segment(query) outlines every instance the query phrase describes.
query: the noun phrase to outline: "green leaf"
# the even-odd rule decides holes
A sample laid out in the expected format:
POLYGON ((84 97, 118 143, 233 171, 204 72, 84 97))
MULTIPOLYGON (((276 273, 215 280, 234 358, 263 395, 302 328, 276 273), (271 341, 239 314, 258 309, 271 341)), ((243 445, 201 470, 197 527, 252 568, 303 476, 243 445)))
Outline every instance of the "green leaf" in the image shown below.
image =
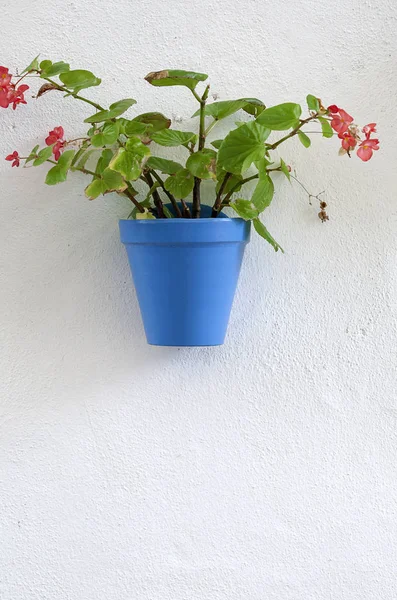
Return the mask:
POLYGON ((143 158, 150 155, 150 149, 147 145, 143 144, 139 137, 131 136, 127 141, 125 146, 128 151, 132 153, 138 160, 142 161, 143 158))
POLYGON ((68 63, 61 61, 54 63, 50 61, 42 61, 50 63, 44 70, 41 66, 41 73, 40 75, 42 78, 47 77, 53 77, 62 73, 69 71, 70 67, 68 63))
POLYGON ((195 142, 197 136, 194 133, 168 129, 164 129, 150 134, 151 139, 156 143, 160 145, 169 147, 174 146, 185 145, 191 142, 195 142))
POLYGON ((288 178, 289 182, 291 178, 290 173, 290 172, 287 165, 282 158, 281 160, 280 158, 280 166, 281 172, 288 178))
POLYGON ((96 179, 89 184, 85 190, 86 196, 91 200, 97 198, 100 194, 104 194, 108 192, 115 191, 123 191, 126 189, 127 185, 120 174, 108 168, 106 168, 103 172, 100 178, 96 179))
POLYGON ((121 174, 127 180, 137 180, 140 176, 142 172, 140 162, 136 156, 131 152, 128 151, 124 148, 119 148, 116 154, 112 159, 109 164, 109 168, 121 174))
POLYGON ((153 156, 150 156, 146 163, 146 166, 152 169, 161 171, 161 172, 169 175, 173 175, 183 168, 180 164, 171 160, 153 156))
POLYGON ((109 165, 109 164, 113 157, 113 151, 109 149, 104 149, 101 154, 97 162, 96 168, 95 169, 95 173, 98 174, 102 174, 104 171, 109 165))
POLYGON ((258 217, 258 211, 253 202, 243 199, 238 199, 230 204, 230 207, 233 208, 238 215, 245 220, 250 220, 258 217))
POLYGON ((166 117, 161 113, 155 112, 142 113, 144 114, 139 115, 133 119, 134 122, 145 123, 143 124, 151 125, 154 132, 159 131, 164 129, 168 129, 171 125, 171 120, 166 117))
MULTIPOLYGON (((235 100, 214 102, 205 106, 205 115, 211 116, 216 120, 221 120, 233 114, 239 110, 244 109, 251 114, 256 114, 256 107, 260 105, 264 106, 262 102, 256 99, 251 98, 243 98, 235 100)), ((199 108, 193 115, 194 118, 200 114, 200 109, 199 108)))
POLYGON ((163 211, 166 217, 169 218, 175 218, 175 217, 166 205, 163 205, 163 211))
POLYGON ((186 168, 196 177, 203 179, 215 179, 216 163, 216 151, 209 149, 204 149, 190 155, 186 163, 186 168))
POLYGON ((84 152, 77 157, 77 154, 76 157, 76 161, 74 158, 72 165, 71 170, 76 170, 85 168, 86 165, 91 156, 97 151, 94 150, 84 150, 84 152))
POLYGON ((224 140, 219 150, 218 157, 218 163, 220 167, 229 172, 236 174, 240 174, 249 168, 253 162, 263 157, 265 150, 264 143, 271 131, 256 122, 252 121, 230 132, 224 140))
POLYGON ((125 112, 134 104, 136 104, 136 100, 132 99, 125 99, 114 103, 110 105, 109 110, 100 111, 93 115, 87 118, 84 122, 89 123, 97 123, 113 119, 119 116, 125 112))
POLYGON ((309 137, 303 132, 302 131, 298 131, 298 135, 299 139, 305 148, 306 148, 310 147, 311 143, 311 141, 309 137))
POLYGON ((268 231, 267 229, 259 219, 260 218, 254 218, 253 221, 254 227, 258 234, 262 237, 269 243, 271 244, 276 252, 280 249, 283 254, 285 252, 282 248, 275 240, 268 231))
POLYGON ((274 194, 274 186, 273 182, 268 174, 264 175, 266 176, 261 176, 257 184, 252 196, 251 201, 256 208, 259 214, 270 205, 274 194))
POLYGON ((259 175, 259 177, 268 175, 267 174, 267 167, 271 164, 272 164, 266 157, 262 157, 257 161, 255 161, 255 167, 257 168, 259 175))
POLYGON ((308 108, 310 111, 319 112, 320 108, 320 102, 318 98, 310 94, 306 97, 308 108))
POLYGON ((166 190, 173 194, 176 198, 181 199, 186 197, 192 192, 194 184, 194 178, 188 169, 183 168, 173 175, 172 175, 165 180, 164 185, 166 190))
POLYGON ((329 121, 322 117, 318 117, 318 121, 320 122, 322 130, 322 134, 324 138, 329 138, 333 137, 334 133, 329 121))
POLYGON ((37 55, 27 67, 23 70, 21 74, 23 75, 23 74, 33 70, 38 71, 40 67, 39 66, 39 60, 38 62, 39 55, 37 55))
POLYGON ((97 86, 101 83, 101 79, 97 78, 92 72, 85 70, 71 70, 60 74, 59 78, 66 87, 69 88, 75 92, 77 92, 88 87, 97 86))
POLYGON ((126 180, 134 180, 138 179, 142 172, 142 163, 144 158, 150 154, 150 149, 142 143, 140 139, 136 137, 130 137, 126 143, 125 148, 120 148, 109 164, 109 168, 122 174, 126 180))
POLYGON ((211 142, 210 142, 213 147, 217 149, 219 149, 222 144, 224 140, 222 139, 218 139, 220 140, 215 140, 211 142))
POLYGON ((161 71, 149 73, 145 78, 152 86, 173 86, 180 85, 188 87, 190 90, 194 90, 197 84, 201 81, 205 81, 209 76, 205 74, 179 70, 163 70, 161 71))
POLYGON ((32 150, 29 155, 26 159, 25 161, 25 165, 32 161, 36 159, 37 155, 37 152, 39 148, 39 145, 36 145, 32 150))
MULTIPOLYGON (((146 208, 145 207, 145 211, 142 213, 138 211, 136 212, 135 219, 138 220, 149 220, 156 219, 156 217, 146 208)), ((163 209, 165 208, 164 206, 163 209)))
POLYGON ((38 152, 37 157, 33 162, 33 166, 38 166, 42 164, 48 160, 52 155, 53 144, 44 148, 38 152))
POLYGON ((82 144, 75 154, 72 161, 72 167, 83 157, 86 152, 88 152, 87 148, 89 144, 89 140, 83 140, 82 144))
POLYGON ((126 182, 123 179, 120 174, 116 172, 109 168, 104 170, 102 174, 102 178, 108 187, 108 191, 114 192, 115 191, 125 190, 127 186, 126 182))
POLYGON ((123 132, 127 137, 144 135, 150 128, 151 130, 151 125, 132 120, 124 120, 124 130, 123 132))
POLYGON ((52 61, 50 60, 44 60, 40 62, 40 70, 45 71, 49 69, 52 65, 52 61))
POLYGON ((285 130, 297 126, 302 110, 299 104, 291 103, 286 103, 275 106, 266 109, 257 117, 256 122, 272 130, 285 130))
POLYGON ((106 123, 97 133, 92 136, 91 141, 93 147, 100 147, 106 145, 110 145, 115 143, 119 135, 119 131, 117 123, 110 122, 112 123, 106 123))
POLYGON ((99 195, 104 194, 107 190, 107 186, 105 182, 101 179, 94 179, 85 189, 85 193, 87 197, 91 200, 96 199, 99 195))
MULTIPOLYGON (((141 200, 140 203, 145 209, 150 209, 151 207, 151 196, 150 192, 149 192, 144 200, 141 200)), ((127 218, 130 219, 136 219, 137 217, 138 212, 140 212, 137 207, 134 207, 133 209, 127 218)), ((129 191, 133 190, 132 186, 129 186, 129 191)), ((134 196, 139 194, 137 193, 135 189, 134 191, 134 196)))
MULTIPOLYGON (((222 101, 214 102, 205 106, 205 116, 212 116, 215 120, 219 120, 227 117, 236 112, 242 108, 246 105, 246 99, 236 99, 238 100, 222 101)), ((199 108, 192 116, 192 118, 199 116, 200 112, 199 108)))
POLYGON ((266 108, 265 104, 260 100, 255 98, 247 98, 246 100, 246 104, 243 108, 244 111, 251 115, 255 116, 259 116, 266 108))
POLYGON ((62 182, 66 181, 68 171, 71 165, 75 151, 76 150, 66 150, 60 157, 56 165, 49 170, 46 177, 45 183, 48 185, 55 185, 62 182))

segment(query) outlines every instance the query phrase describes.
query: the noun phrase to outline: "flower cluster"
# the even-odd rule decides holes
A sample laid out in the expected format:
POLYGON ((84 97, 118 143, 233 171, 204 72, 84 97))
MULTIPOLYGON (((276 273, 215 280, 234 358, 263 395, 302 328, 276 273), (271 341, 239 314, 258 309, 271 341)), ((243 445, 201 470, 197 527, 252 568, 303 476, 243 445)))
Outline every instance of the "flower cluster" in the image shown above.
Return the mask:
POLYGON ((24 93, 29 89, 29 85, 23 84, 18 86, 20 79, 15 83, 12 83, 12 76, 9 72, 8 68, 0 66, 0 107, 7 108, 12 105, 12 108, 15 110, 18 104, 26 104, 24 93))
POLYGON ((67 142, 63 139, 64 135, 64 130, 62 126, 59 126, 50 131, 48 136, 45 140, 47 146, 53 145, 52 151, 55 159, 57 162, 61 155, 61 151, 67 142))
MULTIPOLYGON (((59 126, 50 131, 45 141, 47 146, 52 146, 52 152, 55 160, 58 161, 64 148, 68 142, 62 138, 64 138, 64 130, 62 126, 59 126)), ((21 160, 32 160, 38 157, 37 153, 33 153, 28 157, 21 157, 16 149, 15 151, 7 156, 5 160, 11 162, 12 162, 12 167, 19 167, 21 160)))
POLYGON ((12 167, 19 167, 20 163, 20 159, 19 155, 17 151, 14 151, 13 153, 7 156, 5 160, 8 161, 12 162, 12 167))
POLYGON ((371 134, 376 132, 376 123, 371 123, 365 126, 362 130, 366 138, 362 140, 358 127, 353 124, 353 118, 344 110, 334 105, 328 106, 328 111, 331 115, 331 126, 338 135, 341 140, 341 153, 350 155, 350 152, 354 150, 358 144, 357 155, 362 161, 366 162, 373 156, 373 152, 379 149, 379 140, 376 138, 371 138, 371 134))

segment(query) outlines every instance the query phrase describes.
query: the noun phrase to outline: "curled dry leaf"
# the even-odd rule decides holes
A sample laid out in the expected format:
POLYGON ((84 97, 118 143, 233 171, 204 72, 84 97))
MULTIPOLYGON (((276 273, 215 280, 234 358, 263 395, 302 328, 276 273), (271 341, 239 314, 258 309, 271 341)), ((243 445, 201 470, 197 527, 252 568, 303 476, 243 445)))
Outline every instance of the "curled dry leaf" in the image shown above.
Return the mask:
POLYGON ((44 94, 52 90, 55 90, 62 91, 60 87, 55 84, 51 83, 46 83, 42 85, 38 91, 36 98, 38 98, 42 96, 44 94))

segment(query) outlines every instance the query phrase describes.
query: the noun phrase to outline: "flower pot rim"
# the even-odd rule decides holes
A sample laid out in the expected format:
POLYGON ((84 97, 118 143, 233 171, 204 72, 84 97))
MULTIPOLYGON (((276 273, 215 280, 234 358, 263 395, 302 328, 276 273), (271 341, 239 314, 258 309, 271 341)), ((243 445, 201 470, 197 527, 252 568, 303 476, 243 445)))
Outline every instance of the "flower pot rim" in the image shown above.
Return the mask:
POLYGON ((206 223, 222 223, 235 221, 242 222, 248 222, 243 219, 239 217, 231 218, 229 217, 213 218, 187 218, 153 219, 119 219, 119 222, 126 222, 140 224, 168 224, 187 223, 191 224, 206 223))
POLYGON ((119 223, 121 241, 126 244, 172 244, 223 243, 227 242, 244 243, 249 242, 250 222, 240 218, 227 218, 211 218, 195 219, 184 218, 139 220, 121 219, 119 223))

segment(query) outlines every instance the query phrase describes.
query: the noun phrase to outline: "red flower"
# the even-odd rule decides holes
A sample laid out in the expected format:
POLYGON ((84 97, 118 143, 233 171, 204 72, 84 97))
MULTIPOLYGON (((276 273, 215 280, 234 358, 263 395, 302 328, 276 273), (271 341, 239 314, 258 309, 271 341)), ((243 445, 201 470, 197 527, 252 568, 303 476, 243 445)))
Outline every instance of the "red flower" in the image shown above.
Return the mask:
POLYGON ((4 108, 8 108, 10 101, 9 103, 8 94, 6 90, 0 89, 0 107, 4 108))
POLYGON ((24 93, 29 89, 29 85, 23 84, 17 87, 11 82, 12 76, 9 71, 6 67, 0 67, 0 107, 4 108, 8 108, 12 104, 14 111, 18 104, 26 104, 24 93))
POLYGON ((334 104, 335 105, 331 105, 327 108, 328 112, 333 113, 337 113, 339 112, 339 108, 334 104))
POLYGON ((348 130, 349 126, 353 121, 353 119, 347 112, 342 109, 339 109, 339 114, 334 114, 331 122, 331 126, 338 134, 342 134, 348 130))
POLYGON ((17 151, 14 151, 13 153, 7 156, 5 160, 8 161, 12 161, 12 167, 19 167, 20 163, 20 159, 19 155, 17 151))
POLYGON ((59 126, 50 131, 48 136, 45 140, 47 146, 54 145, 52 150, 55 160, 57 161, 61 155, 61 150, 65 144, 65 140, 61 139, 64 137, 64 130, 62 126, 59 126))
POLYGON ((371 134, 376 132, 376 123, 371 123, 366 125, 365 125, 363 129, 362 130, 364 134, 365 134, 367 139, 369 139, 371 134))
POLYGON ((367 139, 360 143, 359 149, 357 150, 357 154, 361 160, 365 162, 369 160, 372 156, 374 151, 379 149, 379 139, 367 139))
POLYGON ((9 103, 9 104, 13 104, 13 109, 15 110, 17 105, 20 104, 26 104, 26 101, 24 97, 24 92, 25 92, 29 89, 29 85, 23 84, 16 88, 13 85, 10 89, 7 96, 9 103))
POLYGON ((347 131, 343 133, 339 133, 338 136, 342 141, 341 145, 344 150, 348 151, 354 149, 357 143, 357 139, 354 136, 350 130, 347 131))
POLYGON ((0 90, 8 90, 11 80, 12 75, 9 72, 8 68, 7 68, 0 66, 0 90))

